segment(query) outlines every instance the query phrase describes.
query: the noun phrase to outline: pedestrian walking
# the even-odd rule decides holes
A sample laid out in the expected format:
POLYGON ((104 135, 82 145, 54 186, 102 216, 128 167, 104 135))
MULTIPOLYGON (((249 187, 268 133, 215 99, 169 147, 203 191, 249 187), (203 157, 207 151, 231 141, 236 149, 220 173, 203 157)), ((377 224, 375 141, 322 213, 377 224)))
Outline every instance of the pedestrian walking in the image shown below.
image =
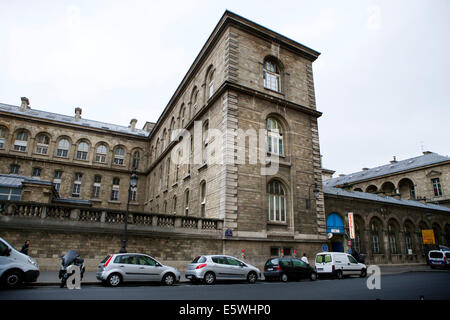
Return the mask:
POLYGON ((31 241, 30 240, 26 240, 20 251, 20 252, 25 254, 28 255, 28 249, 31 243, 31 241))
POLYGON ((301 259, 302 261, 308 264, 309 264, 308 257, 307 259, 306 253, 304 253, 301 259))

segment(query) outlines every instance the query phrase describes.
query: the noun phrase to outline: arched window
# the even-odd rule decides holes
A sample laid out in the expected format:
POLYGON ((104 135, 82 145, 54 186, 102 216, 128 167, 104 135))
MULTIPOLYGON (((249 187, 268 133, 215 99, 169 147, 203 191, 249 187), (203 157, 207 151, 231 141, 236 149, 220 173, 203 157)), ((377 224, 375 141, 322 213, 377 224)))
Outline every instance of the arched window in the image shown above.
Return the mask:
POLYGON ((106 163, 107 148, 106 145, 102 144, 101 144, 97 147, 96 152, 96 154, 95 161, 101 163, 106 163))
POLYGON ((6 129, 4 127, 0 127, 0 149, 4 148, 5 144, 6 133, 6 129))
POLYGON ((198 109, 198 105, 197 101, 198 97, 198 92, 197 87, 194 87, 194 88, 192 92, 191 98, 192 112, 194 114, 194 116, 198 109))
POLYGON ((275 180, 270 182, 267 186, 268 211, 268 220, 275 222, 286 222, 286 193, 282 185, 279 181, 275 180))
POLYGON ((175 137, 172 135, 174 135, 174 131, 173 131, 175 128, 175 121, 174 117, 172 117, 171 122, 169 128, 168 134, 169 142, 172 142, 175 137))
POLYGON ((263 76, 264 80, 264 86, 265 88, 279 92, 281 91, 280 80, 280 71, 278 65, 273 61, 269 59, 264 62, 263 76))
POLYGON ((267 151, 273 154, 284 155, 284 144, 282 127, 279 121, 273 118, 268 118, 266 123, 267 135, 267 151))
POLYGON ((79 143, 76 156, 76 159, 81 160, 87 160, 88 153, 89 147, 88 143, 84 142, 80 142, 82 143, 79 143))
POLYGON ((177 198, 175 195, 173 198, 173 214, 176 214, 177 212, 177 198))
POLYGON ((28 139, 28 133, 25 131, 19 131, 16 135, 16 136, 13 148, 16 152, 17 151, 25 152, 27 147, 28 139))
POLYGON ((185 120, 185 109, 186 109, 184 104, 181 106, 179 118, 180 120, 180 129, 183 129, 184 128, 185 120))
POLYGON ((139 151, 135 151, 133 155, 133 167, 134 169, 138 169, 140 160, 140 155, 139 151))
POLYGON ((377 219, 373 219, 371 222, 370 226, 371 236, 371 242, 372 252, 373 254, 377 254, 381 253, 380 244, 380 238, 381 224, 377 219))
POLYGON ((185 216, 188 216, 189 214, 189 189, 186 189, 185 193, 184 194, 184 210, 185 216))
POLYGON ((209 133, 209 123, 210 122, 206 121, 203 126, 202 135, 202 163, 207 163, 207 159, 208 155, 207 153, 208 151, 209 133))
POLYGON ((397 225, 394 221, 390 221, 388 225, 388 233, 389 245, 391 254, 396 254, 398 253, 397 242, 397 231, 398 233, 397 225))
POLYGON ((167 145, 167 133, 165 128, 163 131, 161 143, 162 145, 162 150, 160 151, 164 151, 166 149, 167 145))
POLYGON ((208 97, 208 99, 211 98, 214 93, 214 70, 210 70, 207 79, 208 97))
POLYGON ((408 254, 413 252, 413 240, 412 235, 414 231, 414 227, 411 221, 407 220, 404 225, 405 235, 405 239, 406 253, 408 254))
POLYGON ((68 139, 62 138, 58 143, 57 151, 56 156, 59 157, 67 158, 68 156, 68 154, 70 143, 68 139))
POLYGON ((44 134, 40 134, 37 138, 36 145, 36 153, 45 155, 48 153, 48 149, 50 140, 48 136, 44 134))
POLYGON ((124 148, 120 147, 119 147, 115 149, 114 154, 114 158, 113 163, 116 165, 123 165, 124 163, 125 152, 124 148))
POLYGON ((206 215, 206 183, 207 182, 203 181, 200 186, 200 201, 201 217, 205 217, 206 215))

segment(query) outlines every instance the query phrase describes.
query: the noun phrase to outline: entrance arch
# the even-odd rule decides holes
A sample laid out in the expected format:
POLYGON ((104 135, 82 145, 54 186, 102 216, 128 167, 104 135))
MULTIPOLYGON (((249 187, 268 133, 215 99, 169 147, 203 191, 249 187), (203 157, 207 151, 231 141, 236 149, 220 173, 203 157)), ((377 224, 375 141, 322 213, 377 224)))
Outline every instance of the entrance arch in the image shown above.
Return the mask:
POLYGON ((331 233, 333 236, 331 239, 331 248, 333 252, 344 252, 344 248, 343 244, 345 232, 345 230, 343 221, 341 217, 338 213, 331 213, 327 218, 327 233, 331 233))

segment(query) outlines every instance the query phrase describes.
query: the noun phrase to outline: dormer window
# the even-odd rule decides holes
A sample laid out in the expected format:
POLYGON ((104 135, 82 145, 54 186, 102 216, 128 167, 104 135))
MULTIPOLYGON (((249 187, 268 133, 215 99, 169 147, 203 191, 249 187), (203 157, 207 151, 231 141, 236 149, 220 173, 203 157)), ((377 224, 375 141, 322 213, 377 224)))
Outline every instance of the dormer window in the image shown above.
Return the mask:
POLYGON ((281 92, 280 81, 280 72, 278 67, 274 62, 270 60, 266 60, 264 64, 263 76, 264 80, 264 87, 267 89, 273 90, 274 91, 281 92))

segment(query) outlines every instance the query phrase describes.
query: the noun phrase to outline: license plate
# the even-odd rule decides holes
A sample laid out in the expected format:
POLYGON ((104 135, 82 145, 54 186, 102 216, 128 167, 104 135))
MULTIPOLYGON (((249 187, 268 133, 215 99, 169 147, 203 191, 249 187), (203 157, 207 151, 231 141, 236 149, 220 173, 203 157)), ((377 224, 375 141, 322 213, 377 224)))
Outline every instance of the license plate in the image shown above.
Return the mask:
POLYGON ((323 268, 317 268, 318 271, 323 271, 323 268))
POLYGON ((189 275, 184 276, 188 279, 189 279, 193 276, 189 275))
POLYGON ((272 268, 267 268, 267 271, 272 271, 274 269, 272 268))

